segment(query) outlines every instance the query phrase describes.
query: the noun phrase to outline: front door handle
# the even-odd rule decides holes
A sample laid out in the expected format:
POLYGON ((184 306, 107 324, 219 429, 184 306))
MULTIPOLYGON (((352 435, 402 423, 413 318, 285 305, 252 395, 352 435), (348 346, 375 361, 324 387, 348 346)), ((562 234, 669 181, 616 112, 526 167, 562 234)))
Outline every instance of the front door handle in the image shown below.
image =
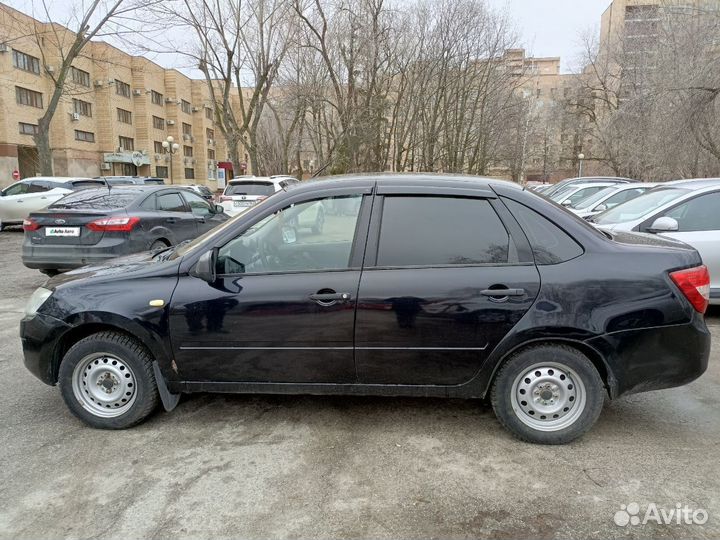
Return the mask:
POLYGON ((486 296, 500 298, 508 297, 513 296, 521 296, 525 295, 525 290, 521 288, 499 288, 495 289, 486 289, 481 291, 480 294, 486 296))
POLYGON ((322 306, 326 307, 334 305, 337 303, 344 303, 350 300, 351 296, 351 293, 339 293, 332 291, 334 292, 320 292, 310 295, 309 298, 317 303, 322 306))
POLYGON ((172 224, 177 222, 177 220, 178 219, 170 217, 172 218, 167 218, 165 221, 172 224))
POLYGON ((200 217, 196 218, 196 220, 198 223, 205 223, 206 221, 204 217, 200 217))

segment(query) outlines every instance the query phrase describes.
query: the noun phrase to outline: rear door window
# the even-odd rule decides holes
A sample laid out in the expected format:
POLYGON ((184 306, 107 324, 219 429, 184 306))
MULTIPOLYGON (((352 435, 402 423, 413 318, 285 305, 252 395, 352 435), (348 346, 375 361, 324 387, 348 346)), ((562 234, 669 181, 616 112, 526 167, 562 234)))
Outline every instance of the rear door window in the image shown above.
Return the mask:
POLYGON ((197 216, 205 217, 211 214, 212 212, 211 208, 208 202, 198 195, 192 192, 183 192, 182 196, 188 204, 193 214, 197 216))
POLYGON ((228 195, 262 196, 271 196, 275 191, 273 183, 263 182, 243 182, 241 183, 233 183, 228 186, 225 194, 228 195))
POLYGON ((157 209, 161 211, 174 212, 184 212, 188 211, 182 198, 178 192, 172 192, 168 193, 162 193, 157 195, 157 209))
POLYGON ((522 204, 512 200, 503 198, 504 202, 521 226, 531 245, 535 259, 536 264, 543 265, 555 264, 567 261, 579 256, 583 253, 583 249, 573 238, 552 222, 540 214, 522 204))
POLYGON ((491 264, 508 263, 510 238, 501 220, 487 200, 467 198, 409 196, 386 196, 384 200, 377 258, 377 267, 491 264))

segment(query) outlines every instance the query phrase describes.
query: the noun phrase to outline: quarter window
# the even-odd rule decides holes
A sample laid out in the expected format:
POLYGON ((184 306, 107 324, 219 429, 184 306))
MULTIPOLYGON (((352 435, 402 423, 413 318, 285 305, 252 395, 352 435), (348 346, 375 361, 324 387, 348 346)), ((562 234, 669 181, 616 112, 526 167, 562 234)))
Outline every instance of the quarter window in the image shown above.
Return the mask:
POLYGON ((328 198, 298 203, 268 216, 219 249, 217 261, 217 274, 226 274, 339 270, 349 268, 351 254, 362 196, 354 196, 328 198))
POLYGON ((436 266, 441 265, 500 264, 508 262, 509 236, 500 219, 488 201, 480 199, 441 197, 403 196, 386 196, 384 201, 377 259, 377 266, 436 266))
POLYGON ((571 237, 556 225, 538 213, 522 204, 509 199, 502 199, 521 226, 531 245, 536 263, 540 265, 556 264, 575 258, 583 253, 581 246, 571 237))
POLYGON ((162 211, 175 212, 185 212, 186 210, 183 200, 179 193, 166 193, 164 194, 157 195, 157 209, 162 211))

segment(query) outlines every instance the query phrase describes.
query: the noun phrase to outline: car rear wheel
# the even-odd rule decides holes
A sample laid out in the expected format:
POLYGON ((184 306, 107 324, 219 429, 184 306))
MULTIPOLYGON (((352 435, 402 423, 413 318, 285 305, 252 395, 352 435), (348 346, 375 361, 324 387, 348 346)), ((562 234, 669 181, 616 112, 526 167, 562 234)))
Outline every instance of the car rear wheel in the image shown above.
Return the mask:
POLYGON ((43 274, 49 277, 51 277, 55 276, 60 272, 56 269, 40 269, 39 271, 43 274))
POLYGON ((158 403, 158 393, 152 365, 152 358, 141 344, 132 337, 117 332, 101 332, 84 338, 71 347, 63 359, 60 366, 58 383, 63 397, 71 412, 92 427, 106 429, 123 429, 139 423, 151 413, 158 403))
POLYGON ((563 444, 578 438, 590 429, 599 417, 604 401, 604 385, 595 367, 588 358, 573 348, 556 345, 540 345, 523 350, 509 358, 501 368, 494 381, 491 393, 492 406, 500 422, 515 436, 524 441, 543 444, 563 444))
POLYGON ((161 239, 156 239, 150 246, 149 250, 152 251, 163 249, 169 247, 169 244, 165 241, 161 239))

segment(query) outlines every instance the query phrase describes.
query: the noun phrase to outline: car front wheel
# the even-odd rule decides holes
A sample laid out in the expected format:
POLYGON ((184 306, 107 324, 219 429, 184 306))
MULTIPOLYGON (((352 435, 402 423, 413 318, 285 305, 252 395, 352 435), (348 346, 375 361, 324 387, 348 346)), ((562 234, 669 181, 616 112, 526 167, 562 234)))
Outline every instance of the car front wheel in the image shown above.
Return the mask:
POLYGON ((540 345, 523 350, 510 357, 501 368, 494 381, 491 393, 492 406, 500 422, 515 436, 524 441, 543 444, 564 444, 581 436, 591 428, 599 416, 604 402, 604 384, 596 368, 588 358, 575 349, 559 345, 540 345))
POLYGON ((120 333, 108 331, 91 335, 81 340, 71 347, 61 362, 58 381, 63 398, 71 412, 90 426, 103 429, 123 429, 134 425, 145 419, 158 404, 158 393, 152 365, 152 358, 145 349, 136 339, 120 333))

